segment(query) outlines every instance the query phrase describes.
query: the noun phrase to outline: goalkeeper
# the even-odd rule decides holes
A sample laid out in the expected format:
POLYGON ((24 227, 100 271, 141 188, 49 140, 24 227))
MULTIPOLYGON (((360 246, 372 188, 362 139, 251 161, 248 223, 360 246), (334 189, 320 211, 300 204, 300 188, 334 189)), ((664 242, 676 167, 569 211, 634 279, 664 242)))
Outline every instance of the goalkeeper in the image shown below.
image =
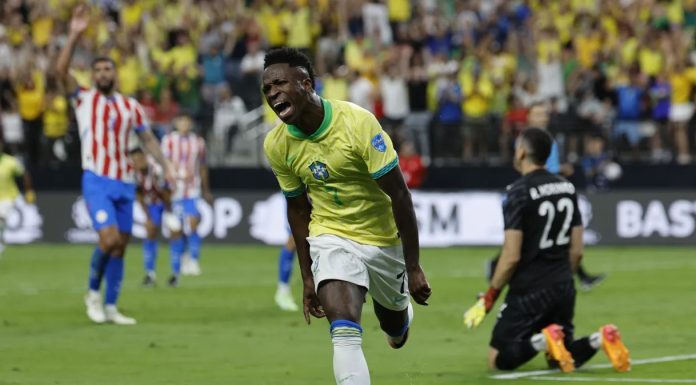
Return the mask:
POLYGON ((538 352, 545 352, 550 366, 558 367, 564 372, 569 372, 584 364, 600 349, 604 350, 616 371, 627 371, 630 367, 628 351, 622 342, 617 327, 607 324, 590 336, 575 340, 573 320, 576 292, 572 277, 583 255, 583 229, 574 186, 563 178, 547 171, 544 165, 551 151, 552 139, 546 131, 530 128, 521 134, 516 146, 514 166, 523 176, 508 187, 503 205, 505 236, 501 257, 491 280, 491 286, 464 315, 465 325, 470 328, 478 326, 490 310, 504 287, 509 284, 510 288, 502 305, 492 335, 488 360, 489 369, 512 370, 531 360, 538 352))

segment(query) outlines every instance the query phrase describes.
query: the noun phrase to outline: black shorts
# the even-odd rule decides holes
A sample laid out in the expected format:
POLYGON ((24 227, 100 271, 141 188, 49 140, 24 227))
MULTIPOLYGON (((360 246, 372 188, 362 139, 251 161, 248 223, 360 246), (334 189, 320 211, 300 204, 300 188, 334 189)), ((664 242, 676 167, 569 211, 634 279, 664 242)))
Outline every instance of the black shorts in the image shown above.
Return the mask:
POLYGON ((506 297, 505 303, 501 305, 493 331, 490 346, 499 350, 511 342, 520 342, 528 339, 550 324, 554 323, 562 326, 565 336, 566 346, 573 341, 574 328, 573 321, 576 292, 573 281, 567 281, 543 288, 521 293, 509 292, 506 297))

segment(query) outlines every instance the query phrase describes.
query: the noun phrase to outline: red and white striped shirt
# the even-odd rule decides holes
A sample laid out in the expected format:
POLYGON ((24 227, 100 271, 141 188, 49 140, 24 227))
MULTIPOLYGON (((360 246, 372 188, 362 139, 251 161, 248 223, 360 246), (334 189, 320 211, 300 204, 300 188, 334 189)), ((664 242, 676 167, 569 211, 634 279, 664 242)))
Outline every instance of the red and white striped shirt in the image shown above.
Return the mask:
POLYGON ((182 135, 177 132, 173 132, 162 137, 162 151, 165 157, 170 161, 177 173, 178 178, 176 187, 174 191, 172 199, 176 200, 201 197, 201 177, 200 173, 201 165, 206 164, 206 147, 204 139, 193 133, 182 135))
POLYGON ((97 175, 130 183, 134 183, 134 175, 131 163, 127 154, 131 132, 139 132, 148 129, 148 124, 142 106, 133 98, 124 96, 116 92, 107 97, 94 88, 88 89, 80 87, 72 97, 81 142, 82 168, 92 172, 97 175))

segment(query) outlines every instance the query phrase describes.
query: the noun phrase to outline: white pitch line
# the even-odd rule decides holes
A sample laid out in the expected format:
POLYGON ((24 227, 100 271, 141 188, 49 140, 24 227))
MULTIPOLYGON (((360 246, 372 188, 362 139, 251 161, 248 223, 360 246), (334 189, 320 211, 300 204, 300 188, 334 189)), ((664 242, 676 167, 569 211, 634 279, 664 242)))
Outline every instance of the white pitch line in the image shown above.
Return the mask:
MULTIPOLYGON (((560 373, 560 370, 556 369, 550 369, 546 370, 541 370, 522 372, 498 374, 490 376, 491 379, 506 380, 511 380, 535 376, 541 376, 551 374, 560 373)), ((631 365, 642 365, 656 363, 672 362, 679 361, 692 360, 696 359, 696 354, 687 354, 681 355, 659 357, 631 360, 631 365)), ((596 364, 582 367, 581 369, 595 369, 612 368, 611 364, 596 364)))
POLYGON ((544 376, 533 376, 527 378, 531 380, 554 381, 583 382, 591 382, 595 383, 600 382, 617 382, 640 383, 690 383, 696 384, 696 379, 665 379, 643 378, 608 378, 586 377, 544 376))

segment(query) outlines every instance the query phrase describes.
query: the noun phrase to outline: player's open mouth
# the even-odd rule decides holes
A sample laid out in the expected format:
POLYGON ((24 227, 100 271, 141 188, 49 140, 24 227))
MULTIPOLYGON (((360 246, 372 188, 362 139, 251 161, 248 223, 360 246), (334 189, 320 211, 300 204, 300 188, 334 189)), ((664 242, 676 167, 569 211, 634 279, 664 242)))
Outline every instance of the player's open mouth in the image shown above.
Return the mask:
POLYGON ((288 102, 279 102, 275 104, 274 104, 273 108, 276 112, 280 118, 284 120, 290 116, 291 116, 294 111, 294 109, 292 105, 288 102))

